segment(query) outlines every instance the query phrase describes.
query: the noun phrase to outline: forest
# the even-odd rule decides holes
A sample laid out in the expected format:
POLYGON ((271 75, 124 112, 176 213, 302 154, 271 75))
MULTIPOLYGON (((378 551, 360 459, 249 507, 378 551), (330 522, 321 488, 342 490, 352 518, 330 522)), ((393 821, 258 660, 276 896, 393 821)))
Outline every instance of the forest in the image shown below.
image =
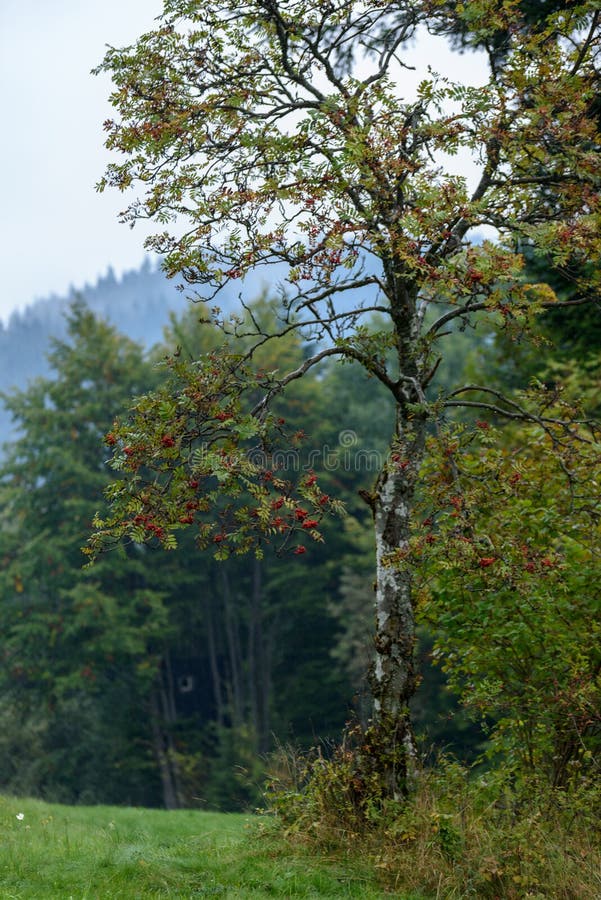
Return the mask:
POLYGON ((12 793, 63 802, 242 810, 266 806, 288 831, 323 848, 376 839, 381 867, 393 872, 399 851, 432 854, 459 869, 475 823, 497 836, 455 896, 585 896, 582 884, 545 893, 542 832, 563 835, 565 859, 586 856, 584 835, 598 834, 601 705, 600 448, 599 13, 593 3, 390 3, 221 1, 210 11, 184 0, 167 0, 159 26, 126 49, 109 48, 100 68, 113 78, 115 118, 105 121, 106 145, 115 155, 98 187, 133 192, 122 220, 152 219, 162 230, 145 242, 195 301, 171 316, 161 341, 148 352, 85 306, 85 295, 67 312, 66 333, 51 344, 48 374, 3 395, 15 429, 0 466, 1 788, 12 793), (449 38, 458 53, 477 48, 488 57, 489 79, 484 88, 464 85, 430 68, 414 99, 398 97, 405 53, 421 27, 449 38), (452 159, 465 152, 480 164, 474 184, 452 170, 452 159), (260 292, 257 272, 272 277, 260 292))
MULTIPOLYGON (((353 712, 365 716, 370 614, 364 598, 370 591, 371 550, 366 529, 366 507, 356 491, 368 487, 392 426, 392 411, 383 394, 374 407, 374 384, 355 367, 350 378, 333 367, 323 377, 307 380, 279 406, 283 418, 308 438, 287 461, 293 472, 319 470, 330 490, 344 499, 346 514, 329 525, 326 541, 310 549, 311 583, 307 583, 305 560, 267 555, 262 561, 243 557, 216 563, 211 550, 201 555, 188 540, 166 557, 152 547, 136 561, 118 552, 91 570, 84 570, 82 553, 103 488, 111 480, 105 436, 131 397, 151 389, 164 377, 160 361, 178 346, 193 359, 219 341, 218 331, 199 324, 195 307, 171 321, 162 344, 148 352, 94 314, 80 301, 68 312, 66 337, 55 340, 48 356, 50 375, 4 397, 20 436, 6 445, 3 467, 3 626, 4 642, 2 757, 5 789, 65 801, 240 808, 260 802, 265 755, 278 743, 310 747, 318 739, 334 739, 353 712)), ((444 698, 441 711, 416 711, 443 740, 453 740, 469 755, 477 750, 464 745, 463 730, 450 727, 444 698)), ((304 345, 296 339, 278 349, 286 362, 303 359, 304 345)), ((274 316, 275 304, 260 298, 253 306, 256 315, 274 316)))
MULTIPOLYGON (((201 323, 195 307, 172 319, 163 343, 147 352, 78 302, 67 315, 67 336, 53 341, 49 375, 3 397, 20 435, 6 446, 2 469, 2 635, 2 769, 4 790, 62 801, 243 809, 260 803, 269 752, 284 744, 307 749, 318 743, 333 744, 347 721, 369 717, 369 668, 373 558, 367 508, 359 493, 368 489, 387 446, 395 415, 385 393, 354 364, 341 371, 334 363, 318 378, 303 379, 277 406, 290 428, 305 435, 283 462, 296 474, 317 473, 324 488, 344 501, 344 512, 326 525, 323 539, 301 554, 215 560, 212 547, 199 553, 192 536, 182 535, 179 548, 166 556, 156 547, 138 547, 136 554, 115 551, 89 570, 82 554, 104 487, 112 480, 106 436, 131 397, 153 389, 164 377, 165 357, 177 347, 193 360, 219 343, 219 330, 201 323)), ((493 418, 461 422, 466 448, 477 439, 490 455, 485 464, 495 469, 501 452, 511 473, 499 504, 485 515, 505 518, 504 534, 533 611, 518 660, 504 656, 520 629, 524 608, 508 606, 503 583, 482 575, 477 586, 501 653, 486 645, 472 664, 486 670, 487 686, 466 691, 465 659, 444 665, 450 644, 473 656, 482 639, 482 623, 455 622, 460 595, 450 603, 444 619, 426 603, 419 621, 419 656, 422 681, 412 706, 422 754, 449 752, 466 764, 487 758, 492 744, 527 715, 514 737, 520 742, 535 734, 555 710, 559 686, 572 716, 579 702, 583 728, 567 741, 555 780, 588 760, 585 741, 595 742, 594 695, 595 655, 599 634, 592 626, 599 608, 596 538, 586 509, 559 524, 569 498, 558 493, 553 463, 527 458, 523 431, 500 426, 493 418), (552 662, 559 654, 572 665, 560 686, 552 662), (588 648, 592 667, 588 679, 576 658, 588 648), (462 695, 473 716, 459 706, 462 695), (533 693, 522 694, 527 679, 533 693)), ((484 329, 474 328, 467 355, 450 355, 433 385, 433 394, 460 368, 476 380, 484 352, 494 359, 497 387, 561 373, 563 390, 586 402, 591 416, 598 412, 600 331, 594 320, 559 312, 544 319, 545 349, 495 339, 484 329)), ((307 348, 294 336, 264 366, 301 363, 307 348)), ((254 316, 274 317, 278 304, 261 297, 252 306, 254 316)), ((452 591, 456 574, 448 569, 446 591, 452 591)), ((471 500, 484 516, 482 497, 471 500)), ((554 766, 552 751, 544 764, 554 766)))

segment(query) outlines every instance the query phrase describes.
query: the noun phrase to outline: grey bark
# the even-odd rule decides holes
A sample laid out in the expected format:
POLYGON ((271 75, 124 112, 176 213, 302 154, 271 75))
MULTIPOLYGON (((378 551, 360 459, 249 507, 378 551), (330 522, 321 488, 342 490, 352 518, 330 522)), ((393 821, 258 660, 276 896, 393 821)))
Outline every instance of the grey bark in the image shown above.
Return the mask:
POLYGON ((388 795, 398 798, 407 793, 407 776, 415 761, 415 747, 408 706, 417 686, 415 655, 415 615, 411 567, 408 557, 413 505, 419 470, 424 456, 427 415, 421 381, 425 361, 421 358, 419 346, 420 313, 417 306, 418 288, 403 279, 399 263, 385 259, 384 264, 391 297, 391 316, 394 328, 399 374, 395 387, 397 413, 396 428, 390 454, 379 475, 371 498, 376 546, 375 655, 370 677, 373 706, 374 739, 371 752, 377 756, 381 747, 382 757, 376 761, 388 795))

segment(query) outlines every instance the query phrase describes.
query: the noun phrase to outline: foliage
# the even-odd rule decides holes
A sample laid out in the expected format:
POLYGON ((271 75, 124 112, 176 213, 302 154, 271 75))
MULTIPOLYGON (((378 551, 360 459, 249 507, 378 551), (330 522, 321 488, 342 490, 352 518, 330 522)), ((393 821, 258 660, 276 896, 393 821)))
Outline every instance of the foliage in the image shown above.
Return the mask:
MULTIPOLYGON (((119 802, 151 805, 166 802, 157 747, 168 746, 168 757, 161 760, 171 777, 170 802, 226 808, 254 807, 259 801, 263 755, 271 748, 274 733, 308 746, 316 731, 333 734, 343 725, 350 690, 343 672, 331 663, 329 651, 338 629, 328 609, 335 599, 339 569, 316 543, 312 555, 313 578, 310 584, 296 554, 260 562, 232 556, 224 567, 213 564, 211 550, 199 555, 190 530, 179 531, 180 548, 165 556, 134 544, 126 557, 119 549, 89 572, 82 570, 81 544, 100 497, 100 488, 112 479, 100 437, 111 425, 113 414, 126 397, 160 375, 143 361, 140 350, 81 308, 70 316, 70 341, 60 343, 52 361, 54 376, 8 397, 22 436, 7 447, 0 538, 5 564, 1 612, 4 631, 4 667, 0 683, 2 731, 0 757, 4 788, 64 802, 119 802), (52 624, 60 613, 62 629, 55 635, 52 624), (155 596, 161 607, 148 607, 146 597, 155 596), (51 551, 58 563, 53 567, 48 562, 51 551), (135 611, 135 628, 126 624, 135 611), (119 641, 129 649, 115 653, 119 641), (72 513, 81 511, 83 525, 72 513)), ((288 427, 295 428, 298 419, 321 426, 331 411, 325 385, 306 378, 280 404, 288 427)), ((219 345, 220 334, 195 321, 191 312, 183 322, 188 348, 219 345)), ((344 532, 331 534, 331 545, 347 555, 357 535, 344 532)), ((278 345, 283 358, 303 360, 296 341, 278 345)), ((292 472, 309 462, 301 451, 289 462, 292 472)), ((252 315, 267 314, 267 307, 257 302, 252 315)), ((182 332, 174 320, 169 343, 182 332)), ((331 422, 333 436, 342 429, 331 422)))
MULTIPOLYGON (((107 536, 114 541, 126 535, 139 544, 154 536, 166 550, 177 547, 175 532, 185 525, 197 524, 197 543, 201 550, 213 542, 217 559, 245 552, 255 545, 262 555, 256 538, 279 540, 282 548, 289 547, 295 536, 320 541, 319 523, 325 512, 341 507, 318 488, 316 475, 309 473, 299 482, 296 495, 293 483, 274 474, 272 459, 278 456, 277 438, 285 421, 269 413, 259 418, 254 410, 244 409, 243 400, 249 392, 271 389, 268 374, 254 374, 239 357, 223 349, 193 363, 174 357, 168 363, 175 378, 151 394, 141 397, 132 409, 131 421, 115 426, 104 440, 115 448, 112 466, 130 476, 113 483, 107 493, 114 507, 110 519, 99 519, 90 552, 102 547, 107 536)), ((298 555, 307 551, 304 543, 297 543, 292 550, 298 555)))
POLYGON ((516 390, 534 378, 551 386, 557 383, 572 401, 581 405, 588 415, 599 417, 599 354, 601 346, 601 316, 598 296, 581 297, 578 290, 578 273, 583 266, 591 273, 599 267, 596 261, 575 260, 573 264, 555 265, 550 255, 536 256, 527 245, 524 249, 526 278, 542 280, 553 288, 561 303, 546 310, 539 318, 537 340, 528 342, 519 333, 510 336, 495 332, 481 322, 481 343, 474 348, 470 364, 473 373, 480 373, 487 361, 494 371, 487 382, 501 391, 516 390))
MULTIPOLYGON (((110 49, 101 68, 110 72, 116 85, 112 99, 122 119, 105 123, 109 147, 126 155, 122 163, 111 163, 100 187, 142 185, 146 196, 132 202, 124 218, 151 217, 168 224, 180 216, 194 226, 179 237, 157 236, 148 243, 167 253, 167 271, 218 287, 263 263, 281 261, 290 268, 289 282, 296 286, 308 274, 320 284, 302 291, 317 298, 325 284, 337 291, 366 287, 353 270, 357 255, 366 249, 387 259, 391 242, 408 269, 438 283, 439 295, 473 284, 475 271, 484 294, 489 280, 477 264, 487 255, 497 269, 504 259, 489 247, 473 251, 470 272, 439 253, 439 240, 453 242, 471 226, 488 219, 506 231, 519 223, 521 232, 550 246, 561 229, 572 228, 568 249, 587 239, 593 219, 583 212, 581 186, 594 184, 594 123, 587 118, 595 84, 593 53, 595 33, 566 49, 562 37, 586 26, 593 7, 585 2, 552 14, 542 27, 529 30, 516 8, 482 1, 448 15, 443 5, 396 3, 388 8, 324 4, 308 9, 302 4, 226 3, 207 11, 180 0, 168 0, 161 26, 124 51, 110 49), (503 67, 483 90, 455 84, 433 73, 420 86, 417 104, 404 102, 395 94, 394 65, 421 23, 450 34, 461 20, 481 36, 502 27, 515 36, 503 67), (484 180, 471 201, 460 178, 443 177, 438 163, 427 164, 427 150, 455 153, 460 146, 482 151, 487 162, 484 180), (401 205, 394 219, 383 212, 398 200, 389 193, 395 183, 410 190, 411 204, 401 205), (538 203, 541 184, 551 187, 555 205, 544 210, 538 203), (355 60, 363 53, 372 70, 360 76, 355 60), (580 166, 578 183, 568 174, 577 158, 580 166), (459 205, 465 206, 465 218, 452 227, 459 205), (379 36, 385 41, 380 55, 371 42, 379 36), (458 106, 452 115, 444 107, 449 100, 458 106), (535 151, 538 171, 532 169, 531 153, 535 151), (524 214, 534 200, 537 213, 524 214), (555 65, 552 80, 543 76, 555 65)), ((365 281, 377 287, 378 276, 366 274, 365 281)), ((566 253, 565 241, 553 252, 566 253)))
POLYGON ((140 558, 105 561, 91 575, 83 576, 81 547, 92 520, 100 492, 109 481, 101 437, 126 398, 152 382, 150 371, 143 361, 141 349, 98 320, 81 305, 75 305, 68 320, 69 340, 56 342, 49 359, 55 378, 38 379, 27 389, 4 397, 19 429, 19 437, 8 446, 0 472, 0 550, 4 565, 0 579, 3 644, 0 674, 3 719, 12 723, 2 747, 4 781, 17 786, 29 766, 27 789, 58 799, 95 798, 102 785, 111 786, 110 800, 122 796, 140 802, 142 781, 153 794, 147 749, 132 753, 132 744, 144 743, 144 704, 155 675, 166 618, 160 584, 140 558), (19 731, 34 738, 19 750, 20 772, 16 772, 10 749, 19 731))
MULTIPOLYGON (((165 556, 151 552, 141 554, 134 578, 139 587, 150 581, 162 590, 161 640, 153 639, 151 656, 142 646, 136 670, 127 654, 114 655, 116 639, 131 640, 119 626, 130 609, 120 595, 118 575, 127 587, 131 561, 112 554, 106 566, 92 570, 95 592, 107 581, 100 613, 91 612, 95 630, 90 634, 90 615, 82 623, 79 600, 92 597, 91 579, 80 568, 79 545, 83 537, 63 509, 81 508, 89 519, 97 502, 97 484, 110 476, 97 463, 105 454, 95 440, 84 457, 75 441, 79 479, 62 482, 64 469, 51 463, 58 446, 65 461, 64 429, 98 435, 111 418, 96 405, 102 390, 114 390, 114 407, 131 388, 129 361, 120 372, 111 367, 118 347, 132 347, 80 308, 71 316, 72 344, 60 344, 56 383, 42 382, 45 391, 52 389, 52 403, 40 401, 41 384, 10 399, 16 413, 23 408, 23 443, 8 448, 8 461, 26 451, 26 483, 7 480, 2 501, 18 504, 19 516, 6 516, 1 539, 14 555, 4 577, 29 565, 28 602, 37 606, 37 636, 54 614, 48 579, 53 576, 63 595, 63 629, 78 645, 55 638, 48 648, 36 636, 34 664, 44 665, 45 682, 4 674, 0 750, 4 784, 15 790, 62 800, 160 803, 161 789, 148 723, 148 702, 160 669, 160 690, 171 696, 162 716, 163 739, 168 740, 181 803, 235 808, 258 804, 264 753, 272 747, 272 734, 308 747, 317 735, 334 736, 349 715, 352 692, 362 685, 370 652, 368 603, 373 587, 369 572, 373 562, 364 508, 355 492, 368 486, 374 460, 385 450, 390 425, 390 406, 383 391, 376 420, 369 408, 375 384, 357 368, 329 367, 321 379, 303 378, 278 406, 290 429, 303 421, 310 432, 298 457, 298 467, 312 461, 326 491, 343 495, 349 512, 335 527, 325 526, 326 543, 312 546, 312 579, 307 579, 302 558, 295 555, 255 562, 232 556, 223 569, 193 550, 194 534, 188 529, 179 530, 180 550, 165 556), (53 574, 34 551, 47 506, 64 529, 68 521, 74 526, 71 542, 62 539, 61 571, 53 574), (90 639, 104 647, 103 629, 111 629, 111 661, 98 655, 94 678, 78 678, 90 660, 90 639), (192 678, 196 686, 190 695, 178 694, 178 678, 192 678), (89 374, 99 375, 100 358, 110 378, 102 387, 89 374), (88 462, 95 485, 89 486, 82 465, 88 462), (358 662, 358 646, 366 648, 364 663, 358 662)), ((416 726, 438 742, 451 740, 460 754, 471 754, 443 690, 426 670, 426 681, 414 706, 416 726), (452 730, 436 721, 436 709, 451 717, 452 730)), ((3 608, 5 643, 21 661, 27 659, 32 639, 29 617, 18 617, 16 582, 7 581, 3 608)), ((199 314, 190 311, 182 325, 174 320, 172 333, 188 340, 188 354, 219 344, 220 334, 194 320, 199 314)), ((279 345, 289 363, 302 362, 302 347, 279 345)), ((58 548, 59 528, 48 528, 38 539, 58 548)), ((139 383, 157 375, 142 367, 139 383)), ((356 708, 367 720, 368 710, 355 701, 356 708)), ((259 303, 253 314, 269 312, 259 303)), ((479 436, 492 433, 477 427, 479 436)))
POLYGON ((96 681, 95 665, 111 656, 141 658, 147 653, 147 640, 161 629, 160 596, 142 581, 134 589, 135 561, 128 567, 101 566, 84 584, 74 585, 72 572, 81 564, 80 543, 91 521, 98 494, 108 481, 102 465, 104 453, 99 441, 114 411, 149 378, 139 348, 96 319, 80 305, 74 307, 69 320, 70 342, 57 342, 49 360, 57 378, 36 380, 29 389, 4 397, 20 429, 20 437, 9 446, 2 467, 2 549, 5 563, 2 579, 3 595, 4 664, 16 689, 20 683, 55 693, 96 681), (51 677, 46 667, 62 647, 61 659, 69 666, 63 675, 54 665, 51 677), (117 591, 130 602, 116 605, 112 598, 117 591), (12 651, 12 640, 18 641, 19 652, 12 651))
MULTIPOLYGON (((508 435, 479 420, 474 429, 450 427, 433 440, 425 471, 424 518, 413 539, 413 553, 423 558, 420 617, 436 626, 436 656, 467 704, 489 722, 493 721, 492 749, 506 753, 505 761, 517 773, 547 777, 552 785, 564 786, 593 776, 601 763, 601 714, 599 590, 600 577, 598 556, 600 515, 598 488, 600 467, 599 444, 581 429, 571 441, 556 420, 549 426, 536 421, 508 435)), ((560 413, 553 397, 547 397, 547 421, 560 413)))

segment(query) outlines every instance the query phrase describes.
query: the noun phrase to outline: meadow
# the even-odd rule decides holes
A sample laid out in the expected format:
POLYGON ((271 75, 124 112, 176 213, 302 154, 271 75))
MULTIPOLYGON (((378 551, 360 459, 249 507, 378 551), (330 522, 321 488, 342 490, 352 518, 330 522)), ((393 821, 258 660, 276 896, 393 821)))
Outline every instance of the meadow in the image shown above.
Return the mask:
POLYGON ((316 857, 309 849, 289 844, 277 836, 270 819, 259 816, 214 813, 193 810, 169 811, 102 806, 79 807, 0 797, 0 897, 4 900, 151 900, 187 900, 204 897, 239 898, 307 897, 374 898, 385 896, 377 886, 375 873, 355 859, 316 857))

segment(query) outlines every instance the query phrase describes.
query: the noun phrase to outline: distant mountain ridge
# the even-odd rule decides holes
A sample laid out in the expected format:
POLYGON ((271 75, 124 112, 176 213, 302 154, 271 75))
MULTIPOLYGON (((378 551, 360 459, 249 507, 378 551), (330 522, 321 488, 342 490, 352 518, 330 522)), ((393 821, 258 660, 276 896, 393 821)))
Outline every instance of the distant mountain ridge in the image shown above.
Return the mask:
MULTIPOLYGON (((168 280, 161 269, 146 259, 139 269, 126 272, 118 279, 111 268, 92 285, 86 285, 81 289, 72 288, 67 297, 53 296, 35 301, 23 310, 13 312, 5 326, 0 320, 0 391, 9 392, 14 388, 25 388, 32 378, 49 375, 47 356, 52 338, 61 339, 66 335, 66 313, 75 299, 82 299, 97 316, 110 322, 121 332, 149 349, 163 339, 163 329, 168 323, 170 313, 182 314, 194 293, 193 289, 178 290, 178 280, 168 280)), ((256 299, 267 287, 264 272, 248 273, 243 282, 228 282, 210 305, 228 311, 237 307, 239 294, 243 291, 246 299, 256 299)), ((3 443, 10 439, 12 431, 11 419, 0 399, 0 452, 3 443)), ((199 315, 203 311, 199 304, 199 315)))
MULTIPOLYGON (((53 296, 35 301, 24 310, 12 313, 6 325, 0 324, 0 391, 9 391, 14 388, 24 388, 31 379, 49 374, 47 356, 52 338, 62 339, 66 333, 65 313, 76 299, 81 298, 96 315, 111 322, 119 331, 149 348, 161 340, 170 312, 181 313, 187 305, 186 292, 177 291, 176 282, 167 280, 162 271, 146 260, 140 269, 126 272, 118 279, 111 268, 92 285, 86 285, 80 290, 72 289, 66 297, 53 296)), ((0 445, 10 438, 11 430, 10 416, 0 402, 0 445)))

